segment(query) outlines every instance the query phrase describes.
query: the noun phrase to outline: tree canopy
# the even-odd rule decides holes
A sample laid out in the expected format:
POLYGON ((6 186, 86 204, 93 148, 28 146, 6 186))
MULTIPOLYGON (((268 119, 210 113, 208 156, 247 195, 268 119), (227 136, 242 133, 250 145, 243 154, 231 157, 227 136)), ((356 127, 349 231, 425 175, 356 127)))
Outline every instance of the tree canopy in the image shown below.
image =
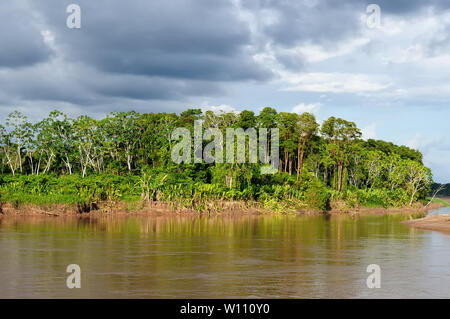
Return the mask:
MULTIPOLYGON (((161 113, 113 112, 101 120, 84 115, 72 118, 58 111, 54 111, 37 123, 30 122, 25 115, 17 111, 12 112, 0 126, 0 171, 2 178, 0 185, 6 185, 5 176, 78 176, 82 179, 100 175, 137 176, 156 170, 168 176, 163 184, 176 186, 182 183, 212 185, 226 192, 244 192, 243 199, 262 199, 269 190, 273 196, 283 198, 285 193, 303 200, 315 196, 307 196, 308 190, 321 188, 332 197, 353 201, 398 204, 411 204, 427 195, 432 180, 431 171, 422 164, 422 155, 419 151, 384 141, 370 139, 366 141, 361 139, 361 132, 354 123, 340 118, 331 117, 319 125, 313 114, 279 113, 273 108, 266 107, 257 115, 252 111, 217 113, 210 111, 203 112, 199 109, 189 109, 178 115, 174 113, 161 113), (280 136, 280 159, 277 175, 261 175, 260 170, 262 163, 174 163, 171 159, 171 152, 176 142, 171 139, 171 134, 178 126, 188 129, 194 138, 194 125, 197 120, 203 120, 203 130, 214 128, 225 134, 227 128, 278 128, 280 136), (275 186, 288 187, 277 196, 275 186)), ((265 157, 269 155, 271 141, 268 137, 265 157)), ((235 147, 234 143, 224 147, 235 147)))

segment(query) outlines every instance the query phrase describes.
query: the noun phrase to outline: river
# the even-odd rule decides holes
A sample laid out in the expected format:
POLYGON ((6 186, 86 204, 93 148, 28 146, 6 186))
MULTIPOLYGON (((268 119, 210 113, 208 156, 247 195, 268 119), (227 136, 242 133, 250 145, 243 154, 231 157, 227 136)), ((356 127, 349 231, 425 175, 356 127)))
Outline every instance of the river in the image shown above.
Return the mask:
POLYGON ((411 228, 398 222, 409 217, 397 215, 355 217, 347 216, 315 216, 307 217, 276 215, 248 216, 174 216, 143 216, 87 218, 39 217, 5 217, 0 220, 0 298, 407 298, 450 298, 450 235, 411 228), (81 270, 81 288, 68 289, 66 283, 67 275, 66 268, 69 264, 78 264, 81 270), (381 288, 368 289, 366 282, 368 276, 367 267, 372 263, 381 267, 381 288))

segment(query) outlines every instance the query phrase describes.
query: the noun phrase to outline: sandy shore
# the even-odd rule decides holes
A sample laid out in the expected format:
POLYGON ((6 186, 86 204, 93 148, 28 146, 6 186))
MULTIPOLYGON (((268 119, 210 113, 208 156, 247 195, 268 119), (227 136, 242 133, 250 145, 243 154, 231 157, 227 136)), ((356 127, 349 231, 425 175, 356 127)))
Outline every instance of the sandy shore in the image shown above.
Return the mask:
POLYGON ((426 206, 416 202, 413 206, 384 208, 382 207, 365 207, 345 209, 345 208, 334 207, 326 213, 333 215, 338 214, 363 215, 361 216, 370 215, 375 215, 398 214, 426 213, 429 211, 437 209, 443 207, 444 205, 440 203, 433 202, 426 206))
POLYGON ((438 231, 448 233, 450 234, 450 214, 443 214, 439 215, 437 214, 423 218, 407 221, 401 223, 406 224, 416 228, 438 231))

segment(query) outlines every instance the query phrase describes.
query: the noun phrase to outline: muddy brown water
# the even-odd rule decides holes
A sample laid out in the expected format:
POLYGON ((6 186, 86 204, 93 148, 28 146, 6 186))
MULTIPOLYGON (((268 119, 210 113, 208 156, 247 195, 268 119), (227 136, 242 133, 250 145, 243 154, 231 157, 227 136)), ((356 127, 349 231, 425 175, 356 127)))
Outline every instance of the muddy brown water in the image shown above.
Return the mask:
POLYGON ((0 219, 0 298, 406 298, 450 298, 450 235, 411 228, 398 222, 410 217, 397 215, 352 217, 346 215, 329 217, 319 216, 302 217, 296 216, 210 216, 152 216, 106 217, 91 219, 52 217, 7 217, 0 219), (67 274, 66 267, 70 264, 78 264, 81 269, 81 288, 68 289, 66 285, 67 274), (366 269, 369 264, 378 264, 381 268, 381 288, 369 289, 366 284, 368 275, 366 269))

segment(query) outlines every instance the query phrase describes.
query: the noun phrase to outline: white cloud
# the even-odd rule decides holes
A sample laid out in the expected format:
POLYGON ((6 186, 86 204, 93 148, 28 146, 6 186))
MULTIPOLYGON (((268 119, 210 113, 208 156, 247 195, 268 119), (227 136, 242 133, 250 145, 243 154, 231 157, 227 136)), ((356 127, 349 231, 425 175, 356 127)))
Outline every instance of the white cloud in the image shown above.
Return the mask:
POLYGON ((294 54, 300 54, 304 57, 306 61, 311 63, 324 61, 329 59, 335 57, 346 55, 363 46, 370 42, 370 39, 366 37, 352 39, 349 41, 343 43, 333 50, 328 49, 318 45, 308 44, 289 50, 294 54))
POLYGON ((376 139, 377 136, 376 131, 376 124, 374 123, 371 124, 361 129, 362 134, 362 138, 366 140, 371 139, 376 139))
POLYGON ((316 113, 319 109, 321 105, 321 103, 312 103, 308 104, 302 103, 293 107, 292 112, 294 113, 301 114, 305 112, 314 113, 316 113))
POLYGON ((284 91, 299 91, 320 92, 343 93, 359 93, 377 91, 385 89, 389 87, 392 83, 382 83, 373 79, 374 78, 364 74, 340 73, 325 73, 321 72, 298 74, 283 72, 283 80, 293 85, 282 89, 284 91))
POLYGON ((214 106, 215 105, 209 105, 206 103, 204 103, 201 107, 202 111, 204 111, 204 112, 209 110, 214 112, 215 113, 227 113, 231 112, 239 114, 241 112, 232 106, 225 104, 218 105, 214 106))
POLYGON ((40 32, 45 42, 50 45, 53 45, 54 43, 55 38, 53 33, 49 30, 44 30, 40 32))
POLYGON ((406 147, 407 146, 410 148, 418 150, 419 148, 419 147, 423 146, 423 142, 421 134, 417 133, 406 143, 406 147))

